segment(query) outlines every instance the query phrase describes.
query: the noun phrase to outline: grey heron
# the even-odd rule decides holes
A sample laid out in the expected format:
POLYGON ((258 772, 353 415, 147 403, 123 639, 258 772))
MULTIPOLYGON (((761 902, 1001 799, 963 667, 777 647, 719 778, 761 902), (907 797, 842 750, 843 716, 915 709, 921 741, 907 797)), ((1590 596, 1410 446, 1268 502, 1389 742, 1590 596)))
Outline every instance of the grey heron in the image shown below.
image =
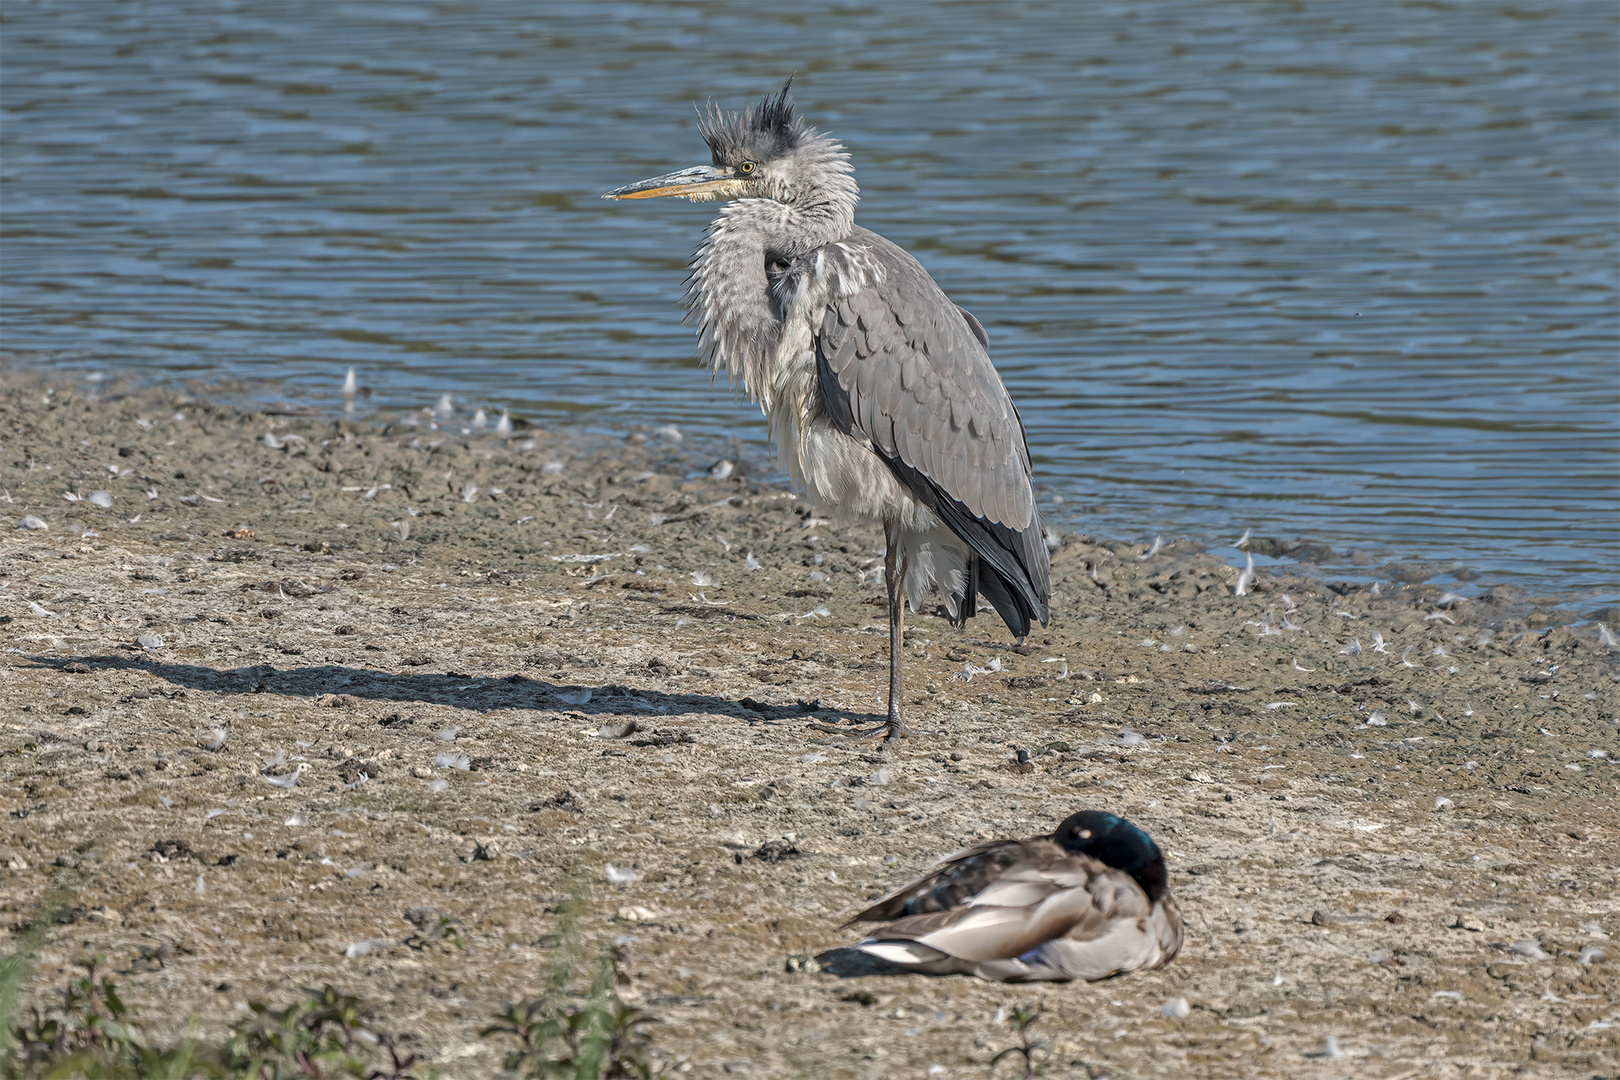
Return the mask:
POLYGON ((802 122, 790 101, 791 78, 782 91, 739 113, 724 114, 711 106, 698 125, 712 162, 613 189, 604 199, 681 198, 724 202, 692 261, 684 299, 704 364, 742 386, 760 405, 784 470, 798 489, 845 520, 882 523, 886 539, 884 568, 890 615, 890 673, 887 722, 859 737, 912 735, 902 716, 904 607, 936 589, 953 625, 974 616, 981 594, 1021 642, 1035 621, 1049 622, 1050 565, 1023 423, 989 357, 983 324, 949 299, 914 256, 853 220, 859 193, 848 154, 837 141, 802 122))

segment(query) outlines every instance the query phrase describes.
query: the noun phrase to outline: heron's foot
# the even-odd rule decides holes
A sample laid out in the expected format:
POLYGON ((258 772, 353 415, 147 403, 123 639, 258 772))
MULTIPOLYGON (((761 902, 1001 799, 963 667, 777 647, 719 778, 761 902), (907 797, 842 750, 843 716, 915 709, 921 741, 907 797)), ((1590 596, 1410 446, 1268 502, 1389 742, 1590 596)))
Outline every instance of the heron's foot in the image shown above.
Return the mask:
POLYGON ((855 743, 868 741, 882 736, 885 745, 892 744, 903 738, 920 737, 925 734, 909 727, 897 718, 865 730, 853 732, 818 724, 812 725, 812 729, 818 731, 837 736, 837 741, 855 743))

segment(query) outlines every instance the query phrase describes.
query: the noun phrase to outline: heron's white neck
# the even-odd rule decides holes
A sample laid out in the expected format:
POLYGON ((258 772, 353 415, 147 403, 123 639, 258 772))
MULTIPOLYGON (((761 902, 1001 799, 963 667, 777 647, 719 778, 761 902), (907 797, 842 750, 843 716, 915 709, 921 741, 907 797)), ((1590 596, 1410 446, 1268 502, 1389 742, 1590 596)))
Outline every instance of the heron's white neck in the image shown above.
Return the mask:
POLYGON ((685 299, 689 320, 698 323, 699 352, 704 364, 717 372, 723 368, 733 383, 740 380, 749 396, 759 401, 769 393, 767 371, 783 335, 783 320, 770 298, 767 264, 774 260, 786 263, 849 235, 853 227, 856 192, 853 177, 847 177, 847 186, 826 192, 826 197, 794 206, 772 199, 746 199, 728 203, 709 227, 692 263, 685 299))

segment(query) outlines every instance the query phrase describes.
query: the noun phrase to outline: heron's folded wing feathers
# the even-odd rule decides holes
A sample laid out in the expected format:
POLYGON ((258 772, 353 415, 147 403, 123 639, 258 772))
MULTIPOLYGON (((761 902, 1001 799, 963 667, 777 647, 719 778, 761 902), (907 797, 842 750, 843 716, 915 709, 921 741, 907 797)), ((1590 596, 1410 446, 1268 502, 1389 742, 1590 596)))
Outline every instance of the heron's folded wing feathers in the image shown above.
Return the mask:
POLYGON ((981 326, 952 304, 915 259, 880 236, 858 228, 850 238, 827 250, 847 260, 851 246, 882 267, 881 279, 835 295, 821 321, 816 347, 822 394, 835 426, 869 440, 901 482, 940 516, 1007 584, 1001 591, 1013 609, 996 604, 1011 628, 1022 636, 1032 619, 1046 622, 1050 575, 1041 519, 1034 500, 1029 455, 1020 418, 987 353, 981 326))

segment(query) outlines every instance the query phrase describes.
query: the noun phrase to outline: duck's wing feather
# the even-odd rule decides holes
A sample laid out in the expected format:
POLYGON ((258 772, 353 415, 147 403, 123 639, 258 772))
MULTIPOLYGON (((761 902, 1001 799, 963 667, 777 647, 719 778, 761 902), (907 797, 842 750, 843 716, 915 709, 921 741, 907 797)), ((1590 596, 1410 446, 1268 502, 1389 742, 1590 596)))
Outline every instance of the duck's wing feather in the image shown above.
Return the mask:
POLYGON ((853 917, 849 922, 885 921, 957 908, 973 902, 973 898, 1018 869, 1048 865, 1064 857, 1063 849, 1049 840, 1039 838, 1022 841, 1008 840, 992 841, 963 849, 947 856, 926 874, 906 884, 853 917))

